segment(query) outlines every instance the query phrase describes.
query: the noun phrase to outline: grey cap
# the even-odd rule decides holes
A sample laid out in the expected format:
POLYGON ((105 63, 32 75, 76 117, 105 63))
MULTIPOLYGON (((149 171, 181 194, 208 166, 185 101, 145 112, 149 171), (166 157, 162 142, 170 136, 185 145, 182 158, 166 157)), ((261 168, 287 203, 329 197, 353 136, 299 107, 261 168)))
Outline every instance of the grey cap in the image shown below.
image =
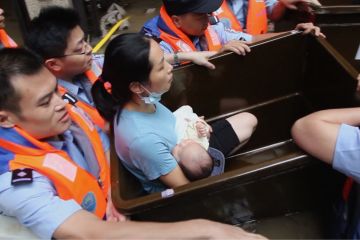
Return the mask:
POLYGON ((165 8, 169 15, 180 15, 188 13, 211 13, 217 10, 221 5, 223 1, 224 0, 163 0, 163 5, 164 3, 165 8))
POLYGON ((213 165, 213 169, 211 173, 211 176, 215 176, 224 173, 225 161, 225 157, 223 153, 215 148, 209 147, 207 151, 210 156, 213 160, 214 164, 213 165))

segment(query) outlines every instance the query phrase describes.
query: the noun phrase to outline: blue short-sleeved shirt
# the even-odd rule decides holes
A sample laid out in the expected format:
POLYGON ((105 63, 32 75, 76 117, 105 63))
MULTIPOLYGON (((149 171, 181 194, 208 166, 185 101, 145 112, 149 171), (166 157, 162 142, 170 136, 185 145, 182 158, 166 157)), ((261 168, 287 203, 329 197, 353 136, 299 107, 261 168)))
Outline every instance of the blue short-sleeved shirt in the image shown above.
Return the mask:
MULTIPOLYGON (((252 35, 242 32, 238 32, 231 29, 227 27, 221 22, 218 23, 210 26, 218 34, 221 44, 224 45, 230 41, 233 40, 238 40, 251 41, 252 39, 252 35)), ((207 44, 202 44, 202 39, 197 37, 193 38, 193 44, 195 45, 196 49, 200 51, 204 51, 208 50, 206 46, 205 45, 207 44)), ((160 44, 161 48, 163 49, 165 53, 174 53, 174 51, 170 45, 164 41, 161 41, 160 44)))
POLYGON ((169 173, 177 166, 177 162, 170 152, 176 144, 177 140, 175 132, 175 119, 173 113, 160 103, 155 103, 156 111, 153 113, 146 113, 130 111, 123 109, 120 116, 115 117, 114 123, 115 145, 116 151, 124 166, 138 178, 147 192, 158 192, 166 189, 166 186, 162 184, 158 178, 169 173))
MULTIPOLYGON (((229 0, 227 1, 228 3, 230 8, 233 12, 236 17, 243 27, 244 28, 246 29, 246 24, 248 8, 248 0, 229 0)), ((276 4, 279 1, 275 0, 264 0, 266 6, 267 12, 267 13, 269 16, 272 12, 273 8, 276 4)), ((229 28, 230 27, 230 23, 226 21, 222 21, 225 25, 225 26, 229 28)))
MULTIPOLYGON (((6 172, 0 176, 0 213, 9 216, 15 217, 22 224, 30 229, 37 235, 42 238, 49 239, 53 236, 54 231, 69 217, 82 208, 75 200, 63 200, 58 197, 54 186, 48 178, 33 170, 33 182, 14 187, 11 183, 11 172, 6 172)), ((93 171, 99 170, 97 163, 86 161, 85 154, 82 149, 78 146, 84 142, 77 132, 78 127, 74 124, 63 135, 64 141, 50 141, 48 142, 56 148, 67 152, 72 159, 80 166, 94 175, 99 175, 93 171)), ((104 148, 108 150, 109 146, 107 139, 102 138, 104 148)))
POLYGON ((358 127, 351 126, 344 124, 342 124, 339 129, 338 136, 336 142, 335 150, 333 160, 333 168, 354 179, 358 183, 360 183, 360 132, 358 127))

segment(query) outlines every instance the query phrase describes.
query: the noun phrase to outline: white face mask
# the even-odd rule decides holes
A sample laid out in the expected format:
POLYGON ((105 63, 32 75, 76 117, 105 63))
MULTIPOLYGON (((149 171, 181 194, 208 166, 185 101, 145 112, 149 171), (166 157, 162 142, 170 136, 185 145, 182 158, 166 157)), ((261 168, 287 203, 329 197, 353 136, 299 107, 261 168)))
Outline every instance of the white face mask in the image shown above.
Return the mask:
POLYGON ((144 90, 150 95, 146 97, 145 97, 138 94, 139 97, 147 104, 153 104, 160 101, 161 99, 161 95, 162 97, 163 93, 150 92, 148 89, 141 85, 144 90))

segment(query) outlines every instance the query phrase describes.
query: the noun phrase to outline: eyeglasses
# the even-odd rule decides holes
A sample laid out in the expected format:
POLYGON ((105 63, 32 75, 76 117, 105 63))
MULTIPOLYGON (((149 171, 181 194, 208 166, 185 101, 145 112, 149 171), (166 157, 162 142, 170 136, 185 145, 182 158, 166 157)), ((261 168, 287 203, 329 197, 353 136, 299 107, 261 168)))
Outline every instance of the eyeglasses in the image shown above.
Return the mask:
POLYGON ((79 56, 87 54, 89 49, 91 48, 89 43, 87 41, 83 40, 82 51, 78 53, 74 53, 66 54, 52 57, 55 58, 62 58, 72 56, 79 56))

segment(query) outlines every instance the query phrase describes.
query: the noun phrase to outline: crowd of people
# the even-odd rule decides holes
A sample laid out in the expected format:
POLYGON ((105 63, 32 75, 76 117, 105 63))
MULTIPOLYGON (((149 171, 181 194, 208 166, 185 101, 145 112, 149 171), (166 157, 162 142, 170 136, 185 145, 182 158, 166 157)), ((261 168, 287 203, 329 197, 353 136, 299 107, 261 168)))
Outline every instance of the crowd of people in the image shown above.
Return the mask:
MULTIPOLYGON (((215 54, 230 51, 243 56, 251 51, 248 44, 274 36, 280 33, 267 33, 267 22, 281 19, 287 9, 295 9, 300 5, 307 4, 305 0, 180 0, 164 0, 158 16, 145 23, 140 33, 121 34, 110 41, 103 56, 94 56, 81 28, 79 16, 75 10, 59 7, 50 7, 42 10, 39 15, 31 21, 30 30, 25 40, 26 47, 18 47, 8 35, 2 34, 0 40, 0 178, 0 213, 15 218, 41 238, 142 238, 165 239, 173 238, 206 239, 264 239, 260 235, 249 233, 237 227, 201 219, 169 223, 137 222, 126 219, 112 204, 110 189, 109 140, 109 124, 113 125, 115 149, 120 161, 141 183, 147 193, 157 192, 187 184, 191 181, 224 173, 225 158, 242 146, 250 139, 258 123, 257 117, 250 113, 243 112, 215 122, 210 125, 195 113, 189 105, 172 112, 160 102, 161 96, 169 90, 173 80, 172 69, 185 60, 212 69, 216 67, 208 60, 215 54)), ((359 132, 358 108, 330 110, 314 113, 297 121, 292 129, 293 138, 299 146, 312 155, 330 164, 337 170, 360 182, 358 158, 359 132)), ((310 23, 299 23, 295 29, 320 37, 324 37, 319 28, 310 23)), ((5 29, 3 10, 0 8, 0 28, 5 29)), ((353 234, 360 233, 358 226, 353 234)))

